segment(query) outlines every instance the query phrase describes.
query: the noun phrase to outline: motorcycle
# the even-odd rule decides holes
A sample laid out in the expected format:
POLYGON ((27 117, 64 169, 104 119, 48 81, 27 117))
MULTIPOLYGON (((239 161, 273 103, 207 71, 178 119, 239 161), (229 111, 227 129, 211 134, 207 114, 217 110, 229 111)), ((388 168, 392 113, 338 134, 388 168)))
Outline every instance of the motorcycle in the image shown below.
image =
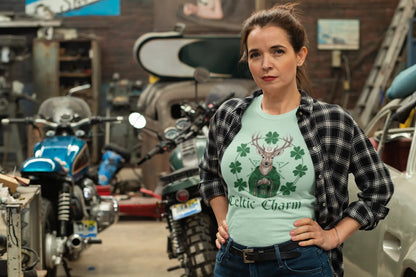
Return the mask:
MULTIPOLYGON (((21 168, 21 175, 30 179, 30 184, 41 184, 41 191, 43 262, 43 266, 47 271, 47 277, 55 277, 57 273, 57 267, 62 264, 67 276, 70 277, 67 260, 76 260, 87 246, 102 242, 96 237, 98 233, 118 221, 118 202, 111 196, 99 196, 96 191, 95 184, 88 174, 89 163, 88 136, 93 125, 106 122, 122 122, 122 117, 106 117, 92 116, 88 104, 82 99, 68 95, 49 98, 41 103, 36 117, 16 118, 6 118, 1 121, 2 125, 13 124, 26 124, 31 125, 43 135, 43 139, 34 146, 33 156, 24 162, 21 168)), ((79 91, 85 88, 80 86, 79 91)))
MULTIPOLYGON (((173 173, 160 177, 162 188, 162 203, 164 211, 163 215, 167 222, 167 227, 169 231, 167 247, 167 252, 170 259, 179 259, 180 265, 167 269, 170 271, 181 268, 185 269, 185 276, 193 277, 212 276, 214 267, 217 250, 214 242, 217 228, 216 220, 211 208, 202 200, 199 191, 199 172, 198 165, 203 155, 210 119, 221 104, 235 94, 230 94, 217 101, 210 102, 194 107, 189 104, 182 104, 181 109, 185 117, 177 120, 176 127, 169 127, 164 132, 164 138, 138 162, 138 166, 158 154, 172 151, 169 162, 173 173)), ((138 113, 134 113, 129 116, 129 123, 136 128, 144 128, 146 121, 145 117, 138 113)))

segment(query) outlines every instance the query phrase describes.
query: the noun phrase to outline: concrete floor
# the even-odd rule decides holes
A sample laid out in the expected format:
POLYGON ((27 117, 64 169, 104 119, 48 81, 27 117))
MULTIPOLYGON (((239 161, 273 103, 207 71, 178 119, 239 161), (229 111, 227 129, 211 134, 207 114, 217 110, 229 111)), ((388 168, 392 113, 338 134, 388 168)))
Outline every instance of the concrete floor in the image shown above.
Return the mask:
MULTIPOLYGON (((167 272, 167 268, 179 265, 176 259, 169 260, 166 253, 167 235, 166 224, 164 220, 144 219, 142 218, 121 216, 119 221, 115 225, 111 226, 97 236, 104 242, 100 245, 93 245, 84 251, 78 261, 70 262, 69 265, 71 269, 71 277, 87 277, 91 276, 110 277, 179 277, 184 273, 183 269, 167 272)), ((66 276, 62 267, 58 268, 58 277, 64 277, 66 276)))

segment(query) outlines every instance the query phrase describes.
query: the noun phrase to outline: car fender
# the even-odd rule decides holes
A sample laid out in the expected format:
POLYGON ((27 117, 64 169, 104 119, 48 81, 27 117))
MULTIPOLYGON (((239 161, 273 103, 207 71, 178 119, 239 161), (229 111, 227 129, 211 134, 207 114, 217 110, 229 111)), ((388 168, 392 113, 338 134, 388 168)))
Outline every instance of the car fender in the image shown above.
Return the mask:
POLYGON ((411 269, 412 271, 416 272, 416 242, 412 244, 412 245, 409 249, 409 250, 403 259, 402 268, 402 272, 400 276, 406 276, 404 275, 407 269, 411 269))

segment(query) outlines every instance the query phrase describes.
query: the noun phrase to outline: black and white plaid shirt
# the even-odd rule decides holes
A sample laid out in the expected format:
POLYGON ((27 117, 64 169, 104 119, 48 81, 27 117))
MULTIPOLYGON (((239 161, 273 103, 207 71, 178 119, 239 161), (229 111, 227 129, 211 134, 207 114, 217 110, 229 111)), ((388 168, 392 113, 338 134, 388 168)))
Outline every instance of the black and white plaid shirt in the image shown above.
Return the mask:
MULTIPOLYGON (((370 230, 376 226, 379 220, 384 219, 388 212, 387 204, 393 194, 393 186, 389 172, 364 133, 349 114, 338 106, 318 101, 308 96, 305 92, 301 92, 301 101, 297 112, 298 124, 307 146, 314 164, 316 189, 315 190, 316 200, 315 213, 317 222, 325 229, 333 228, 341 219, 348 216, 358 221, 361 225, 361 229, 370 230), (356 184, 361 191, 358 201, 349 203, 348 190, 348 176, 350 172, 354 175, 356 184)), ((223 104, 218 110, 212 119, 204 157, 200 164, 200 175, 201 179, 200 190, 203 198, 207 201, 215 196, 227 195, 227 188, 221 174, 220 165, 223 154, 241 128, 241 117, 254 98, 261 94, 261 91, 257 91, 252 95, 243 99, 232 99, 223 104)), ((343 276, 342 246, 328 252, 334 272, 335 277, 343 276)))

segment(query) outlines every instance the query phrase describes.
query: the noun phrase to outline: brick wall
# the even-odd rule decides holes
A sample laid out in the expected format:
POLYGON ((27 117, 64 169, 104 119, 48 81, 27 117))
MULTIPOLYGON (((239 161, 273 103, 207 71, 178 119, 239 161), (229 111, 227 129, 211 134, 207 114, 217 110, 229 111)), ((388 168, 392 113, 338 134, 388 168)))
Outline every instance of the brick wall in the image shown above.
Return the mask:
MULTIPOLYGON (((338 0, 334 1, 312 0, 300 0, 301 6, 303 13, 303 21, 306 27, 309 37, 310 44, 309 48, 308 67, 309 76, 313 85, 314 90, 316 96, 324 99, 330 101, 340 102, 343 93, 341 83, 336 84, 337 75, 341 73, 339 69, 335 69, 331 67, 331 51, 317 49, 317 19, 359 19, 360 23, 360 46, 359 50, 349 51, 342 51, 348 59, 351 70, 351 93, 352 95, 349 107, 353 105, 361 92, 376 56, 382 38, 390 23, 392 17, 397 6, 398 0, 338 0)), ((271 0, 270 4, 280 3, 284 1, 275 1, 271 0)))
MULTIPOLYGON (((300 0, 301 7, 304 11, 304 22, 307 28, 310 42, 308 63, 309 75, 315 90, 315 95, 326 100, 333 94, 336 102, 342 94, 342 88, 340 83, 336 84, 337 75, 341 71, 331 67, 331 51, 317 50, 317 19, 360 19, 360 49, 356 51, 344 51, 350 63, 352 74, 352 80, 351 90, 356 94, 355 99, 361 91, 376 55, 379 43, 390 22, 392 16, 399 0, 336 0, 328 2, 327 0, 300 0)), ((102 83, 110 82, 113 72, 119 72, 122 78, 147 80, 147 75, 133 59, 132 49, 135 41, 139 36, 147 32, 153 31, 153 14, 154 4, 152 0, 121 0, 121 15, 114 17, 105 16, 77 17, 64 18, 63 23, 65 27, 78 29, 80 33, 96 36, 99 40, 102 57, 102 83)), ((1 0, 0 5, 0 11, 24 12, 24 0, 1 0)), ((266 0, 267 6, 286 1, 266 0)), ((30 74, 29 69, 22 73, 30 74)))

